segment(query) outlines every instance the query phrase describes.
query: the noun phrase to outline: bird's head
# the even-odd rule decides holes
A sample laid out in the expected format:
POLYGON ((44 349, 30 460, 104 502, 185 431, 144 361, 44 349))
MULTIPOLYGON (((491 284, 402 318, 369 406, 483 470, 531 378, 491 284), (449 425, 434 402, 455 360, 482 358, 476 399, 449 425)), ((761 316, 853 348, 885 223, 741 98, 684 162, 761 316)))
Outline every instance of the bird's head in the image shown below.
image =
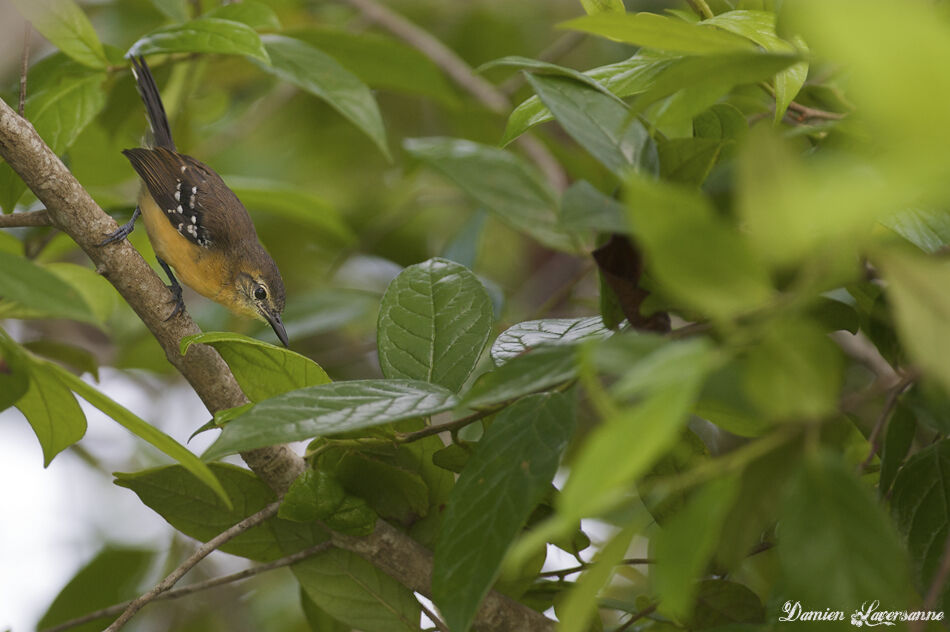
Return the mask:
POLYGON ((288 338, 280 316, 285 306, 285 290, 282 278, 275 262, 258 242, 247 246, 244 250, 242 259, 233 269, 233 286, 236 291, 230 306, 234 311, 268 322, 284 346, 288 346, 288 338))

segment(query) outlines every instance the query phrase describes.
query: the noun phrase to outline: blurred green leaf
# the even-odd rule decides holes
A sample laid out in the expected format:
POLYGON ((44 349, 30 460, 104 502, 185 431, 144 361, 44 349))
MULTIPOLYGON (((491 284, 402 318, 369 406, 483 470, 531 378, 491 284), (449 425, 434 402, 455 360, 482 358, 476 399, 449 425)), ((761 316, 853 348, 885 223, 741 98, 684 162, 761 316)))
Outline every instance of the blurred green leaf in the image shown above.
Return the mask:
POLYGON ((690 630, 704 630, 709 629, 725 631, 731 629, 742 629, 742 625, 765 624, 766 610, 757 594, 744 585, 724 579, 713 579, 700 582, 697 588, 696 606, 688 620, 690 630))
POLYGON ((663 179, 672 182, 695 186, 701 186, 717 161, 723 146, 721 141, 703 138, 678 138, 660 142, 657 147, 661 168, 660 172, 663 179))
POLYGON ((887 292, 896 320, 898 332, 907 352, 918 366, 941 383, 944 389, 950 389, 950 365, 945 361, 950 355, 950 332, 945 325, 950 319, 950 296, 944 290, 950 283, 950 267, 946 262, 891 252, 882 257, 879 263, 888 282, 887 292))
POLYGON ((412 418, 428 416, 451 409, 459 402, 454 394, 440 386, 412 380, 355 380, 313 386, 292 391, 261 402, 224 426, 221 436, 208 449, 202 458, 208 460, 250 449, 355 430, 412 418))
POLYGON ((354 553, 340 549, 332 549, 326 552, 293 565, 291 569, 307 595, 321 609, 333 618, 350 626, 366 632, 417 632, 419 628, 420 608, 411 591, 391 577, 354 553))
MULTIPOLYGON (((154 554, 151 550, 107 547, 103 549, 77 572, 62 589, 37 624, 37 629, 46 629, 120 602, 135 598, 139 593, 138 588, 148 576, 154 554)), ((99 632, 116 617, 97 619, 83 625, 69 628, 81 632, 99 632)))
MULTIPOLYGON (((116 473, 115 485, 132 490, 144 504, 160 515, 177 530, 202 542, 209 540, 249 516, 259 511, 277 499, 272 490, 249 470, 227 464, 213 463, 208 466, 225 491, 229 500, 227 504, 192 474, 180 466, 159 467, 134 473, 116 473)), ((310 524, 304 525, 273 517, 260 525, 240 534, 221 546, 222 551, 261 562, 271 561, 323 541, 326 537, 319 528, 310 524)))
POLYGON ((950 213, 943 210, 917 209, 910 209, 883 219, 882 224, 889 228, 927 254, 935 254, 950 245, 950 213))
POLYGON ((14 4, 25 18, 32 23, 33 27, 55 46, 71 58, 87 66, 95 68, 105 68, 109 63, 101 43, 91 23, 77 3, 72 0, 13 0, 14 4))
POLYGON ((550 389, 575 378, 577 373, 576 362, 577 349, 570 345, 537 348, 511 359, 501 366, 479 377, 463 398, 463 402, 466 406, 474 408, 486 408, 530 394, 550 389))
POLYGON ((516 229, 523 231, 549 247, 569 251, 574 249, 571 237, 559 227, 557 219, 557 196, 535 170, 522 159, 507 151, 461 139, 443 138, 414 138, 404 141, 405 150, 417 159, 446 176, 480 204, 516 229))
POLYGON ((693 123, 694 137, 726 141, 738 139, 744 136, 748 129, 748 123, 744 115, 735 107, 726 103, 717 103, 694 118, 693 123))
POLYGON ((170 19, 177 22, 184 22, 188 20, 188 8, 187 4, 188 0, 150 0, 151 4, 163 14, 170 19))
POLYGON ((626 10, 622 0, 580 0, 585 12, 591 15, 599 13, 625 13, 626 10))
POLYGON ((820 419, 837 409, 843 364, 839 349, 820 328, 804 320, 782 322, 772 320, 760 342, 751 349, 745 359, 743 382, 746 396, 766 418, 788 421, 802 419, 820 419))
POLYGON ((527 70, 537 74, 556 76, 575 80, 597 91, 606 96, 622 107, 626 107, 625 102, 603 86, 595 79, 589 75, 571 68, 535 59, 519 56, 507 56, 488 62, 478 67, 477 72, 482 72, 499 67, 512 67, 527 70))
POLYGON ((383 375, 389 378, 418 379, 458 391, 474 369, 490 334, 493 320, 491 300, 481 282, 465 267, 447 260, 435 258, 406 268, 392 281, 384 294, 380 305, 377 332, 379 359, 383 375))
POLYGON ((425 54, 395 38, 367 31, 353 32, 330 26, 318 26, 288 31, 288 35, 306 42, 328 53, 342 65, 371 87, 387 90, 430 97, 449 107, 457 106, 459 101, 456 91, 438 66, 425 54))
POLYGON ((234 3, 212 8, 203 15, 207 18, 218 18, 243 23, 256 30, 267 29, 281 29, 281 24, 273 9, 265 3, 254 0, 244 0, 239 3, 234 3))
POLYGON ((575 79, 556 76, 535 75, 528 73, 526 78, 541 100, 570 136, 607 168, 620 178, 626 170, 649 171, 655 163, 656 147, 645 127, 637 120, 631 117, 625 105, 595 89, 575 79))
POLYGON ((699 24, 692 24, 678 19, 651 13, 640 13, 620 15, 610 12, 581 17, 559 24, 560 28, 578 30, 647 48, 687 53, 704 54, 749 50, 753 45, 745 39, 723 30, 699 24))
MULTIPOLYGON (((950 440, 944 439, 914 455, 903 467, 894 482, 891 505, 899 529, 906 541, 916 575, 917 585, 927 591, 939 571, 950 524, 950 486, 946 474, 950 469, 950 440)), ((944 585, 936 609, 943 609, 950 601, 950 587, 944 585)))
POLYGON ((651 265, 651 272, 663 285, 663 290, 689 306, 703 311, 714 318, 726 318, 763 306, 772 294, 768 275, 749 248, 742 235, 716 214, 706 198, 682 188, 632 175, 627 180, 628 216, 639 244, 644 250, 651 265))
MULTIPOLYGON (((258 63, 261 69, 295 85, 325 101, 370 138, 387 158, 391 159, 383 123, 377 104, 368 87, 355 75, 346 69, 330 56, 303 41, 279 35, 266 35, 261 38, 270 58, 269 63, 258 63)), ((265 56, 261 62, 268 62, 265 56)))
POLYGON ((781 534, 778 550, 783 576, 788 591, 804 604, 813 604, 817 608, 831 607, 850 611, 859 607, 874 595, 878 595, 887 609, 910 608, 909 593, 910 585, 907 558, 892 524, 865 486, 860 483, 839 456, 823 451, 807 458, 793 480, 782 507, 781 534), (830 559, 848 562, 828 565, 830 559))
POLYGON ((206 344, 215 348, 227 363, 245 394, 253 402, 258 402, 295 389, 329 383, 330 379, 322 368, 312 360, 283 347, 278 347, 253 338, 229 332, 208 332, 184 337, 180 343, 181 353, 185 354, 192 344, 206 344))
POLYGON ((102 324, 110 317, 115 309, 120 298, 115 288, 102 276, 89 267, 63 262, 53 262, 45 265, 44 267, 71 285, 80 294, 92 313, 96 322, 102 324))
POLYGON ((184 52, 222 54, 245 55, 265 63, 269 62, 268 54, 254 29, 243 23, 219 18, 201 17, 182 24, 159 28, 138 39, 129 49, 127 53, 129 57, 162 53, 184 52))
POLYGON ((94 322, 95 318, 80 293, 73 287, 51 272, 22 257, 0 251, 0 297, 16 303, 16 307, 26 308, 35 317, 67 318, 88 322, 94 322))
POLYGON ((57 361, 83 373, 90 373, 97 382, 99 378, 98 371, 98 361, 95 355, 83 348, 66 343, 48 339, 40 339, 24 343, 23 347, 35 354, 57 361))
POLYGON ((878 490, 880 495, 884 497, 888 492, 902 463, 910 451, 917 428, 917 422, 912 410, 907 406, 898 404, 888 422, 885 437, 882 444, 881 465, 878 490))
POLYGON ((599 316, 580 318, 560 318, 525 321, 510 327, 499 335, 491 346, 491 356, 498 367, 536 347, 567 344, 590 338, 607 338, 614 333, 605 327, 602 320, 599 316))
POLYGON ((27 391, 30 385, 30 364, 18 346, 6 336, 5 332, 0 327, 0 411, 4 410, 15 404, 27 391))
MULTIPOLYGON (((619 97, 625 97, 646 92, 654 83, 657 76, 673 65, 678 57, 663 53, 641 51, 632 57, 626 60, 592 69, 583 73, 611 92, 619 97)), ((514 109, 509 117, 504 135, 500 144, 504 147, 533 126, 554 118, 537 96, 531 96, 514 109)))
POLYGON ((573 402, 566 395, 544 394, 523 399, 500 414, 486 432, 475 452, 462 471, 449 499, 433 562, 433 597, 451 630, 465 630, 470 626, 480 603, 497 575, 504 554, 535 506, 548 490, 574 426, 573 402))
POLYGON ((41 365, 50 368, 64 385, 95 407, 134 434, 179 463, 226 502, 229 502, 225 491, 206 464, 167 434, 140 418, 124 407, 64 369, 52 364, 45 363, 41 365))
POLYGON ((569 230, 592 230, 600 232, 617 233, 624 233, 629 230, 625 220, 624 206, 616 200, 602 193, 585 180, 576 181, 563 193, 559 213, 562 227, 569 230))
POLYGON ((714 552, 722 533, 723 525, 739 490, 738 479, 734 476, 725 475, 709 482, 694 493, 683 508, 668 520, 657 535, 651 539, 652 553, 657 561, 650 574, 653 585, 661 599, 663 611, 681 620, 691 613, 699 593, 699 585, 696 580, 701 576, 714 552), (697 524, 704 524, 701 530, 696 529, 697 524))

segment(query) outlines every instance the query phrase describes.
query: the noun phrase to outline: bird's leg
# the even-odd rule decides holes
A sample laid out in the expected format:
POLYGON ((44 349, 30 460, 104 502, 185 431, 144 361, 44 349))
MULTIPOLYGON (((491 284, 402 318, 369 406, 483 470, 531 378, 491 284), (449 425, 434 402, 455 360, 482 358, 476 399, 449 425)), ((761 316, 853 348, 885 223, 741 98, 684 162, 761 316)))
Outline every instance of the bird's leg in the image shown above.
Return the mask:
POLYGON ((130 220, 126 223, 122 225, 114 232, 108 235, 103 241, 97 245, 101 247, 106 245, 126 238, 134 229, 135 223, 141 213, 140 208, 137 206, 134 211, 130 220))
POLYGON ((185 307, 182 295, 182 287, 177 280, 168 264, 160 257, 156 255, 156 259, 170 280, 171 285, 167 286, 172 295, 175 306, 173 312, 164 320, 168 321, 184 311, 185 307))

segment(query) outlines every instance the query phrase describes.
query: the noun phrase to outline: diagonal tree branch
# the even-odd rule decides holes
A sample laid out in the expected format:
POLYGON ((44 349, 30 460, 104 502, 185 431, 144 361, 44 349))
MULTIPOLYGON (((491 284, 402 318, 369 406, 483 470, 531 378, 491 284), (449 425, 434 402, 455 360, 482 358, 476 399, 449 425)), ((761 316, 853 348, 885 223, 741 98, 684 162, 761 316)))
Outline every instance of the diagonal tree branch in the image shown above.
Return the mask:
MULTIPOLYGON (((186 312, 167 322, 169 293, 163 282, 128 242, 124 241, 101 248, 97 245, 105 235, 117 229, 117 223, 101 209, 56 155, 44 142, 30 123, 0 99, 0 154, 46 207, 52 225, 67 233, 91 259, 100 273, 115 287, 159 342, 172 365, 182 374, 211 412, 242 405, 248 401, 224 361, 214 349, 206 345, 192 345, 183 357, 178 346, 182 337, 200 332, 186 312)), ((360 555, 411 589, 426 595, 431 594, 431 553, 410 537, 380 520, 375 533, 358 539, 334 533, 334 544, 360 555)), ((518 632, 551 632, 553 622, 531 609, 497 593, 490 593, 479 612, 476 629, 518 632)), ((241 455, 250 468, 281 497, 306 466, 302 458, 285 444, 246 452, 241 455)))

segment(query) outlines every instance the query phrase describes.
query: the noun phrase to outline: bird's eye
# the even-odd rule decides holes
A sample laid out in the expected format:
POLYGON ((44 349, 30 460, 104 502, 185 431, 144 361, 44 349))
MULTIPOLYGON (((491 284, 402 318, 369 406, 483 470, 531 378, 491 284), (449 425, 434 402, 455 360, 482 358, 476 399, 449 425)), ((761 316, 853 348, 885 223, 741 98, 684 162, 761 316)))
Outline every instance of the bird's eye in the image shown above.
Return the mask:
POLYGON ((259 286, 254 290, 254 295, 257 300, 263 300, 267 298, 267 292, 264 287, 259 286))

